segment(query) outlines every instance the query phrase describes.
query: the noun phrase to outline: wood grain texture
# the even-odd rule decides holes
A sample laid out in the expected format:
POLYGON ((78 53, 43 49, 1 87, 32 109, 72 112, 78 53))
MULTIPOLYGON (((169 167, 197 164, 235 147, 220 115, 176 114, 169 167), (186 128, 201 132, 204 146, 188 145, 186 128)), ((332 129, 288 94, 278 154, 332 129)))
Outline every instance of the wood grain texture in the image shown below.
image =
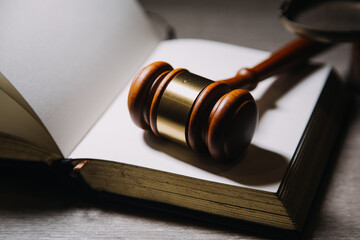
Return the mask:
MULTIPOLYGON (((111 206, 91 201, 81 196, 46 172, 29 167, 22 170, 1 169, 0 180, 0 239, 264 239, 264 237, 244 231, 239 231, 192 219, 128 205, 111 206)), ((217 1, 211 0, 206 2, 191 0, 176 1, 154 0, 142 0, 141 2, 146 9, 157 12, 163 16, 176 27, 178 37, 204 38, 233 43, 249 47, 272 51, 295 37, 283 28, 277 18, 277 11, 282 1, 255 0, 238 1, 232 0, 217 1)), ((344 134, 344 140, 339 142, 339 150, 327 169, 315 201, 314 206, 308 218, 302 239, 360 239, 360 233, 360 162, 360 115, 358 111, 348 124, 348 129, 344 134)), ((342 76, 346 76, 349 58, 349 45, 342 45, 319 57, 318 60, 333 63, 342 76)), ((359 98, 355 108, 360 109, 359 98)))

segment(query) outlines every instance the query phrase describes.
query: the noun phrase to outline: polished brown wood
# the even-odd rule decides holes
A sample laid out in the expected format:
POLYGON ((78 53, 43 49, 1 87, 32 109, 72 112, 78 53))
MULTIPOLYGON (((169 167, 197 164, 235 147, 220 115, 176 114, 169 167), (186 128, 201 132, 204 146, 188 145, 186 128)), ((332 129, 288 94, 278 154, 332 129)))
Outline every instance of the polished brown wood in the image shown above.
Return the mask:
POLYGON ((267 59, 250 69, 246 68, 241 69, 234 78, 227 79, 220 81, 230 85, 233 89, 240 88, 250 90, 254 89, 256 87, 257 83, 269 77, 283 72, 305 61, 311 57, 327 49, 333 45, 326 43, 317 42, 303 38, 298 38, 277 51, 273 52, 267 59))
POLYGON ((240 89, 236 89, 222 96, 213 108, 210 114, 209 119, 207 135, 207 144, 210 153, 215 159, 225 161, 239 158, 244 149, 249 145, 254 134, 258 116, 258 111, 254 100, 250 93, 246 90, 240 89))
MULTIPOLYGON (((211 83, 200 92, 193 105, 189 118, 186 134, 187 145, 195 151, 208 151, 213 158, 222 161, 237 159, 243 150, 249 145, 254 134, 257 121, 258 113, 255 102, 248 90, 254 89, 259 82, 273 75, 281 73, 305 61, 312 56, 328 48, 330 44, 316 42, 303 38, 299 38, 269 56, 270 57, 254 67, 241 69, 235 77, 211 83)), ((170 65, 164 62, 155 62, 142 69, 134 79, 129 92, 128 105, 131 117, 138 126, 144 129, 151 129, 153 133, 159 136, 156 121, 159 104, 163 94, 169 82, 186 69, 173 69, 170 65)))
MULTIPOLYGON (((156 62, 142 69, 135 77, 131 85, 128 97, 128 106, 131 117, 134 123, 141 128, 146 130, 150 128, 150 123, 148 118, 148 114, 144 114, 150 111, 146 108, 149 107, 149 97, 153 94, 150 90, 153 84, 162 73, 173 69, 170 65, 164 62, 156 62)), ((157 82, 160 83, 160 81, 157 82)))
MULTIPOLYGON (((215 224, 153 210, 128 204, 117 204, 113 207, 100 207, 98 202, 81 198, 67 185, 63 186, 53 180, 53 175, 27 169, 19 173, 18 167, 14 172, 4 167, 1 177, 0 192, 0 239, 7 239, 48 239, 85 239, 89 238, 113 239, 120 238, 132 240, 141 239, 205 240, 244 239, 260 240, 273 239, 262 234, 250 234, 246 224, 241 225, 245 230, 236 230, 215 224)), ((145 8, 168 18, 177 30, 178 37, 211 39, 269 51, 278 47, 280 42, 290 41, 293 36, 284 29, 276 15, 279 7, 283 0, 208 1, 205 8, 203 1, 195 0, 187 1, 139 0, 145 8), (188 10, 184 18, 184 9, 188 10), (210 20, 212 24, 204 24, 210 20)), ((360 239, 360 184, 360 166, 359 162, 360 150, 360 113, 357 111, 344 134, 344 140, 339 146, 339 153, 335 155, 327 168, 303 232, 298 239, 334 240, 339 239, 360 239)), ((333 64, 344 78, 347 74, 349 54, 349 45, 345 44, 338 47, 316 60, 333 64)), ((356 109, 360 109, 360 101, 356 101, 356 109)))
POLYGON ((218 100, 224 95, 232 90, 231 87, 226 84, 218 82, 214 82, 214 83, 207 86, 199 95, 197 99, 194 104, 191 114, 189 118, 189 123, 187 131, 187 137, 188 143, 191 148, 196 151, 202 152, 207 150, 207 131, 203 127, 204 125, 207 126, 208 118, 213 108, 218 100))

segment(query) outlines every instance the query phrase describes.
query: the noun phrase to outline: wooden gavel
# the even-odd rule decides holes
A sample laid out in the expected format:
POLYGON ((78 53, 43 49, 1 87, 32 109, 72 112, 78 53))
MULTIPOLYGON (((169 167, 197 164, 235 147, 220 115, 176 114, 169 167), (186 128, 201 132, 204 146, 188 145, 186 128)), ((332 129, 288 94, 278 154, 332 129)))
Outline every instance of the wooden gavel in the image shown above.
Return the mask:
POLYGON ((163 136, 184 144, 196 151, 208 151, 213 158, 220 161, 228 161, 238 158, 250 143, 256 128, 258 117, 258 112, 255 101, 248 91, 254 89, 259 82, 275 74, 281 73, 298 64, 303 62, 312 56, 328 48, 329 44, 316 42, 303 38, 299 38, 274 53, 264 61, 250 69, 246 68, 242 69, 232 78, 215 82, 189 72, 185 69, 180 68, 175 70, 168 64, 164 62, 155 62, 143 68, 135 77, 131 85, 128 98, 128 106, 132 120, 138 126, 146 130, 150 129, 156 136, 163 136))

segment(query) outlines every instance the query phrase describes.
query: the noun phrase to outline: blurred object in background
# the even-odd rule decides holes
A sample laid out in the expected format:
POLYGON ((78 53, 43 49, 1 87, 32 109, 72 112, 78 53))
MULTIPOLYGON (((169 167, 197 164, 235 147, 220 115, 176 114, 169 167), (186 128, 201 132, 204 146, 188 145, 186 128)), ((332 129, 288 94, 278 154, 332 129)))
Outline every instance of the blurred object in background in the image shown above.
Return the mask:
POLYGON ((360 89, 360 48, 359 44, 360 38, 360 1, 354 0, 317 0, 313 1, 309 0, 290 0, 283 3, 281 7, 281 19, 286 28, 295 33, 302 36, 319 41, 332 42, 352 42, 350 69, 347 78, 351 86, 353 86, 358 92, 360 89))

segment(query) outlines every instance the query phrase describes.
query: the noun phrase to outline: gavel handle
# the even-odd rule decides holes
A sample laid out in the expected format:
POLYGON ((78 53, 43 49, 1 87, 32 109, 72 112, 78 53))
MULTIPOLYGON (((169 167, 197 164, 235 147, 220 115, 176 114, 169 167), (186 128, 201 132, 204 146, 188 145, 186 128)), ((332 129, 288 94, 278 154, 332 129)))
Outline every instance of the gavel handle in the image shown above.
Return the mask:
POLYGON ((333 45, 326 43, 317 42, 304 38, 298 38, 288 44, 284 47, 271 54, 269 58, 252 68, 245 68, 240 70, 235 77, 228 79, 222 80, 219 82, 223 82, 229 85, 234 89, 242 88, 243 89, 251 90, 256 87, 257 83, 271 76, 282 73, 295 66, 298 64, 302 63, 311 57, 327 49, 333 45))

